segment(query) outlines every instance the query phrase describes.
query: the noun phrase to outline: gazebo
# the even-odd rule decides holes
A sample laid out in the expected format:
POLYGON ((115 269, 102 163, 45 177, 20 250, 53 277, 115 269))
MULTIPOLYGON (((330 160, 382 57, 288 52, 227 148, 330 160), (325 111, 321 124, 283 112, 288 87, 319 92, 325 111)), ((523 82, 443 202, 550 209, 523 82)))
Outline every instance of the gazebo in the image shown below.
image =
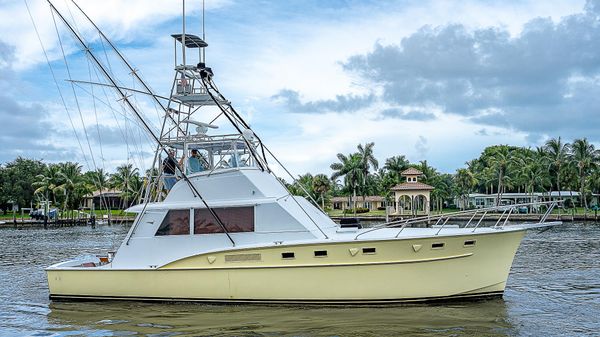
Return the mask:
POLYGON ((406 181, 391 188, 394 193, 394 198, 396 202, 396 214, 410 214, 415 215, 420 214, 429 215, 430 211, 430 192, 435 188, 429 185, 418 181, 419 177, 423 176, 422 172, 414 168, 410 168, 400 173, 402 177, 406 177, 406 181))

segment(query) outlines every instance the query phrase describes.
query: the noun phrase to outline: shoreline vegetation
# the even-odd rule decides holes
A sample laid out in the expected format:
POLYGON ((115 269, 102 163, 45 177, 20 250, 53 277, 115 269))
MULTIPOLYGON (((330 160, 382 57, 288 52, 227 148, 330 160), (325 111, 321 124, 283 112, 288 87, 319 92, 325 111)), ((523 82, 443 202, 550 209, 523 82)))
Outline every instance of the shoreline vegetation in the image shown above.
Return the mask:
MULTIPOLYGON (((436 214, 457 210, 457 204, 461 204, 462 209, 475 207, 456 200, 465 200, 470 193, 483 193, 496 196, 496 202, 500 203, 503 194, 512 192, 532 194, 538 192, 561 191, 578 191, 582 196, 577 203, 567 202, 561 210, 556 210, 552 214, 577 215, 594 215, 598 210, 598 196, 600 192, 600 151, 585 138, 577 139, 568 144, 559 137, 548 140, 542 147, 531 148, 502 145, 496 145, 485 148, 479 157, 466 162, 465 167, 457 169, 454 174, 441 173, 425 160, 414 163, 409 162, 404 155, 391 156, 380 163, 374 154, 375 143, 358 144, 356 152, 348 154, 337 153, 337 160, 330 165, 333 175, 304 173, 293 182, 282 181, 293 195, 310 196, 314 203, 335 217, 351 216, 331 208, 331 197, 353 197, 380 196, 389 203, 393 203, 392 187, 402 182, 401 172, 412 167, 424 173, 419 181, 434 187, 431 196, 431 213, 436 214)), ((118 209, 111 209, 111 215, 121 215, 122 211, 137 200, 147 181, 132 164, 121 165, 111 174, 102 169, 84 172, 81 165, 73 162, 45 163, 41 160, 19 157, 0 166, 0 220, 13 219, 13 206, 38 208, 44 200, 49 200, 63 215, 83 208, 85 199, 97 191, 119 190, 122 203, 118 209)), ((360 217, 375 216, 385 216, 385 210, 369 210, 360 217)), ((107 212, 104 205, 94 212, 99 219, 107 212)), ((355 197, 351 209, 360 210, 355 197)), ((16 217, 21 219, 21 210, 15 210, 16 217)))

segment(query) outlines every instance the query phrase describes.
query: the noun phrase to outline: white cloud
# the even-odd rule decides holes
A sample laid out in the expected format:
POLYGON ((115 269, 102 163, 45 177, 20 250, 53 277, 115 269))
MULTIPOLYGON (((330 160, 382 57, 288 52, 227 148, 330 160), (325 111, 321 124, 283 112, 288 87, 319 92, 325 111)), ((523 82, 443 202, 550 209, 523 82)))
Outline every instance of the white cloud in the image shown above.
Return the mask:
MULTIPOLYGON (((363 109, 351 114, 328 113, 305 115, 282 112, 269 98, 284 89, 296 90, 305 101, 328 100, 340 94, 364 95, 380 89, 367 87, 364 80, 344 71, 341 65, 350 56, 370 52, 375 43, 396 44, 424 25, 435 26, 458 22, 470 29, 492 26, 503 26, 514 36, 519 36, 524 23, 535 17, 551 17, 556 23, 562 16, 582 11, 583 1, 522 1, 517 3, 501 1, 417 1, 388 4, 369 4, 353 3, 353 7, 330 11, 328 16, 309 17, 300 12, 290 17, 280 17, 277 12, 259 20, 253 20, 253 12, 279 3, 252 3, 212 0, 207 2, 210 27, 208 34, 208 63, 216 70, 216 81, 245 116, 250 116, 252 124, 271 148, 294 173, 326 171, 338 152, 348 153, 355 150, 358 143, 375 142, 375 152, 379 159, 403 153, 412 161, 428 159, 429 163, 446 171, 452 171, 477 155, 487 145, 506 143, 517 145, 527 144, 527 135, 492 126, 480 132, 482 128, 458 116, 444 116, 433 110, 437 118, 425 120, 407 120, 381 117, 382 105, 376 110, 363 109), (226 20, 228 10, 245 11, 246 21, 226 20), (427 151, 414 149, 420 135, 425 138, 427 151)), ((172 79, 172 41, 168 35, 177 31, 180 2, 155 0, 107 1, 88 0, 78 2, 103 29, 159 93, 166 94, 172 79)), ((4 0, 0 6, 0 39, 14 46, 17 58, 13 67, 24 74, 48 70, 22 0, 4 0)), ((49 48, 52 60, 61 58, 48 6, 44 0, 28 0, 45 45, 49 48)), ((190 8, 190 30, 198 32, 198 1, 188 1, 190 8)), ((109 125, 112 117, 104 110, 103 120, 109 125)), ((64 132, 70 132, 70 126, 63 124, 64 132)), ((57 5, 64 7, 65 2, 56 0, 57 5)), ((118 162, 114 156, 107 160, 118 162)), ((53 91, 50 83, 45 88, 53 91)), ((56 117, 60 116, 58 107, 56 117)))

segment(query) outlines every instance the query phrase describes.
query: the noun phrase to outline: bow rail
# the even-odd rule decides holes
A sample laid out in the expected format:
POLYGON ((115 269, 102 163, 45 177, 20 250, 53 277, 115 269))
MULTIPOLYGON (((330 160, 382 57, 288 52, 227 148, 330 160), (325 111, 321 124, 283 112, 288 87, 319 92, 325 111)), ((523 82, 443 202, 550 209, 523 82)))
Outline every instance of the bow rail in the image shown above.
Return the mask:
POLYGON ((355 241, 362 235, 386 228, 394 228, 399 227, 399 232, 395 235, 396 239, 407 226, 435 221, 434 228, 439 228, 435 235, 438 235, 452 217, 453 218, 471 215, 464 228, 469 227, 476 218, 478 214, 481 214, 473 228, 472 232, 475 232, 486 218, 490 213, 495 211, 502 212, 496 221, 493 228, 503 228, 508 222, 510 217, 515 210, 521 207, 528 207, 532 206, 538 208, 541 206, 547 206, 546 210, 542 215, 540 219, 536 224, 544 224, 555 207, 565 200, 560 200, 556 201, 550 201, 536 202, 497 206, 459 211, 436 215, 430 215, 400 220, 392 221, 379 225, 356 235, 355 241))

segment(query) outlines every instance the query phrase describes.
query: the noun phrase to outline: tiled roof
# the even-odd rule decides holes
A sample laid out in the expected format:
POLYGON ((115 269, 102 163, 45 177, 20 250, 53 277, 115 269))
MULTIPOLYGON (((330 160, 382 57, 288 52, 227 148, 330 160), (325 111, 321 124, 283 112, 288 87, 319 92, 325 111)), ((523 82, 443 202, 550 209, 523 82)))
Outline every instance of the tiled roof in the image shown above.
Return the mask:
POLYGON ((399 184, 391 188, 392 191, 403 190, 432 190, 435 188, 427 184, 419 182, 404 182, 406 183, 399 184))
POLYGON ((114 189, 110 189, 108 190, 103 190, 102 192, 98 190, 95 191, 94 190, 90 196, 88 193, 87 197, 98 197, 102 195, 107 196, 120 196, 121 193, 123 193, 119 190, 114 189))
POLYGON ((413 175, 423 175, 423 172, 420 171, 412 167, 407 169, 402 172, 401 173, 402 176, 413 175))

